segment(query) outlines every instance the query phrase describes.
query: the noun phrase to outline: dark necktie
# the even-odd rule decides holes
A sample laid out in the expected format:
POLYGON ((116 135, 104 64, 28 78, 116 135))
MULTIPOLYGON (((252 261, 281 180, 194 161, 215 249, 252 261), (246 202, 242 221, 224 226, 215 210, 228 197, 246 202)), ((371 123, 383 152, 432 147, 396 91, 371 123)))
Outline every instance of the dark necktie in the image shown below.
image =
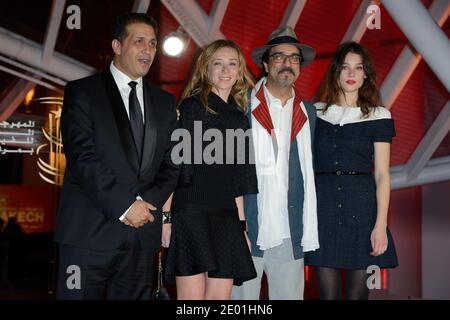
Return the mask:
POLYGON ((127 84, 131 87, 131 91, 129 97, 129 109, 130 121, 135 143, 138 153, 139 159, 141 159, 142 147, 143 143, 144 131, 143 117, 139 101, 137 97, 136 88, 137 82, 132 81, 127 84))

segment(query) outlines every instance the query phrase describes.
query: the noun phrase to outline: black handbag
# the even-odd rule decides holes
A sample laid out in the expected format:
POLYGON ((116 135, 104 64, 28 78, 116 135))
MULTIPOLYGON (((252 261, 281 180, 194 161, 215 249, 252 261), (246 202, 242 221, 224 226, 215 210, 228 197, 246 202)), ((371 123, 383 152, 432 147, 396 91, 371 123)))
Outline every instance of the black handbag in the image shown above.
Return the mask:
POLYGON ((162 257, 161 250, 158 254, 158 274, 157 287, 154 291, 152 296, 154 301, 155 300, 171 300, 171 299, 168 292, 164 286, 163 285, 163 272, 162 261, 162 257))

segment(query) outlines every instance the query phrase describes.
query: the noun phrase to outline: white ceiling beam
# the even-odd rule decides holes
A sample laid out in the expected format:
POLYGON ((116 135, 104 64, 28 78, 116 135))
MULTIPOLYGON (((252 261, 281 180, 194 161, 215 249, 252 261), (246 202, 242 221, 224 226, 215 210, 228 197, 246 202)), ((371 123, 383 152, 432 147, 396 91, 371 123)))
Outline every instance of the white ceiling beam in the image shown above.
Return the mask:
POLYGON ((380 0, 363 0, 357 10, 346 32, 341 41, 341 42, 352 41, 360 42, 363 36, 367 29, 367 10, 369 6, 374 5, 378 5, 380 0))
POLYGON ((58 90, 58 88, 53 85, 48 83, 41 80, 40 81, 41 77, 34 77, 30 74, 23 73, 2 65, 0 65, 0 71, 2 71, 10 74, 19 78, 27 80, 36 84, 38 84, 47 88, 54 90, 58 90))
POLYGON ((229 3, 229 0, 215 0, 211 12, 209 19, 209 27, 210 31, 212 34, 216 34, 220 32, 220 28, 229 3))
POLYGON ((65 4, 65 0, 53 0, 50 16, 48 20, 47 28, 44 40, 42 55, 42 59, 43 63, 47 63, 51 60, 54 50, 61 23, 62 18, 64 11, 65 4))
MULTIPOLYGON (((420 54, 412 50, 408 43, 403 49, 396 60, 382 84, 380 90, 383 101, 383 105, 390 109, 420 62, 422 58, 420 54)), ((434 0, 429 9, 429 13, 441 28, 450 14, 450 3, 446 0, 434 0)))
POLYGON ((394 103, 398 97, 417 67, 421 60, 420 54, 413 52, 407 44, 397 58, 395 62, 392 66, 384 80, 380 88, 380 91, 382 99, 382 103, 386 108, 391 109, 394 103))
POLYGON ((0 55, 0 61, 4 62, 8 64, 21 69, 29 73, 30 74, 40 78, 43 78, 51 81, 62 86, 65 86, 66 82, 67 81, 62 80, 59 78, 55 77, 43 72, 42 71, 35 68, 30 67, 15 60, 5 57, 2 55, 0 55))
POLYGON ((209 24, 210 22, 209 17, 198 4, 195 0, 162 0, 161 1, 180 24, 183 28, 191 37, 199 47, 203 47, 217 39, 224 38, 226 37, 219 31, 215 34, 211 34, 209 31, 209 24))
POLYGON ((1 53, 11 58, 61 78, 67 81, 77 79, 91 75, 97 70, 76 60, 62 54, 55 52, 49 62, 45 64, 43 64, 41 59, 43 50, 42 45, 36 43, 22 36, 16 34, 0 27, 0 53, 1 53))
POLYGON ((449 92, 450 90, 450 42, 447 36, 435 22, 427 10, 419 0, 382 0, 382 3, 396 23, 414 47, 423 57, 427 64, 433 71, 449 92))
MULTIPOLYGON (((429 160, 436 149, 445 137, 450 127, 450 104, 448 101, 406 164, 392 168, 391 183, 392 189, 396 189, 449 180, 450 164, 450 157, 429 160)), ((390 109, 420 62, 422 57, 419 53, 415 52, 411 49, 410 45, 406 45, 390 70, 383 83, 380 89, 383 100, 383 104, 390 109)), ((441 28, 450 14, 450 3, 446 0, 434 0, 429 9, 429 14, 441 28)))
POLYGON ((405 188, 418 186, 426 184, 433 183, 441 182, 450 180, 450 156, 447 156, 430 160, 419 174, 416 179, 408 179, 405 169, 405 165, 395 166, 391 168, 391 189, 394 190, 405 188))
POLYGON ((436 118, 424 137, 421 141, 405 166, 405 170, 408 180, 412 180, 418 177, 420 173, 437 148, 450 130, 450 101, 447 101, 446 105, 442 109, 440 113, 436 118))
POLYGON ((132 7, 132 12, 145 13, 147 13, 150 3, 150 0, 135 0, 132 7))
POLYGON ((293 28, 294 30, 297 23, 307 1, 305 0, 290 0, 286 9, 284 13, 284 15, 280 23, 280 27, 285 26, 289 26, 293 28))
POLYGON ((11 116, 20 105, 23 101, 26 95, 31 89, 35 87, 35 83, 22 79, 18 79, 12 89, 8 91, 7 95, 0 101, 0 122, 5 121, 11 116))
MULTIPOLYGON (((210 18, 198 4, 195 0, 161 0, 161 3, 165 5, 168 10, 195 42, 197 46, 201 48, 218 39, 226 39, 225 35, 219 29, 214 33, 210 32, 210 18)), ((251 73, 247 67, 245 74, 245 76, 252 86, 255 82, 254 76, 251 73)))

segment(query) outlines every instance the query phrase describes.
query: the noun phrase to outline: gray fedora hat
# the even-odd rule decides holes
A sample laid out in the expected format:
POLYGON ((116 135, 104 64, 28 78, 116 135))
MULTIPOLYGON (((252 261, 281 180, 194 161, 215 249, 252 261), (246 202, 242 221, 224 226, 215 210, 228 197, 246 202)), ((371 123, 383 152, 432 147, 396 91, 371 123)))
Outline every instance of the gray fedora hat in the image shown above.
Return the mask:
POLYGON ((302 67, 314 60, 315 55, 315 51, 312 47, 299 43, 297 36, 294 30, 289 26, 285 26, 275 29, 270 35, 267 44, 261 47, 256 48, 252 51, 251 55, 252 59, 258 66, 262 66, 262 58, 267 50, 275 46, 282 44, 288 44, 296 46, 300 50, 302 54, 303 59, 301 63, 302 67))

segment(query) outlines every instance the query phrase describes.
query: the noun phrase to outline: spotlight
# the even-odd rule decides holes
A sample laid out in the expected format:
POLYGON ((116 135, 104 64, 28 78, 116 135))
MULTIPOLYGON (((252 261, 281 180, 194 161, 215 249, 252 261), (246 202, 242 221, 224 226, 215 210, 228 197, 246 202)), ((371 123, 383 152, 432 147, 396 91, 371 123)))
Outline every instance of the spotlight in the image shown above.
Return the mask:
POLYGON ((32 101, 35 94, 35 88, 31 88, 33 89, 30 89, 26 95, 24 100, 24 104, 25 106, 29 106, 31 102, 32 101))
POLYGON ((177 30, 177 31, 171 33, 163 39, 163 53, 168 56, 173 57, 179 57, 185 50, 188 44, 188 37, 180 26, 177 30))

